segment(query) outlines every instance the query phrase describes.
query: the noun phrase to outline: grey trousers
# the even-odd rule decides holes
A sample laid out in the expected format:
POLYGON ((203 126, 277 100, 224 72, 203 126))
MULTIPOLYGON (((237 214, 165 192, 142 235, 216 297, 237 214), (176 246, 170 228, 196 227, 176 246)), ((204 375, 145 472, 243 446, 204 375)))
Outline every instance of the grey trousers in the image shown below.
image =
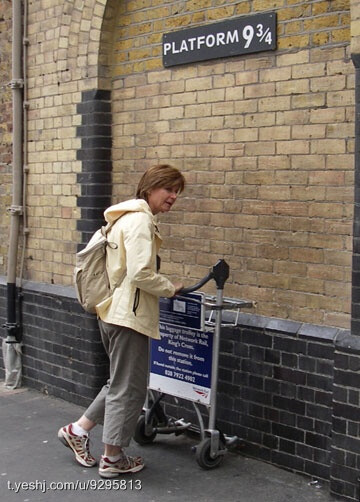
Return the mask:
POLYGON ((129 328, 106 323, 99 319, 99 325, 102 339, 110 364, 110 377, 92 403, 84 413, 88 419, 98 424, 103 424, 103 443, 124 447, 128 446, 135 430, 137 420, 140 415, 146 396, 148 369, 148 353, 149 341, 148 337, 129 328))

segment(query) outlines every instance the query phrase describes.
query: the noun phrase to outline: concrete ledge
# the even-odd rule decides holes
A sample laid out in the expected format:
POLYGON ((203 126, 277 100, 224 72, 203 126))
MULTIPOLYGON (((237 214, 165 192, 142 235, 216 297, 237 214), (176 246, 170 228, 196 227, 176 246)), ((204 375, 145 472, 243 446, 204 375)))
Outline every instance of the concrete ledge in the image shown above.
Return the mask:
MULTIPOLYGON (((37 293, 41 293, 68 298, 76 299, 76 295, 75 290, 73 286, 66 286, 51 284, 37 282, 24 280, 21 287, 23 291, 32 291, 37 293)), ((0 276, 0 285, 6 286, 7 281, 5 276, 0 276)))
POLYGON ((339 332, 335 339, 335 345, 336 349, 344 352, 355 353, 360 354, 360 337, 356 335, 351 335, 349 331, 344 330, 339 332))

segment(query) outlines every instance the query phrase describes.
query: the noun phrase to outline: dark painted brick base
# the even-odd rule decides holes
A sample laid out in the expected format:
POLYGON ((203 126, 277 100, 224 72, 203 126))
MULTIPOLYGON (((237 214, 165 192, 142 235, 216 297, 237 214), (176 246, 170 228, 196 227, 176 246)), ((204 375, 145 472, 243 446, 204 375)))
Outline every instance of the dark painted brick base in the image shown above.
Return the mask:
POLYGON ((344 496, 351 500, 359 500, 358 481, 360 470, 360 337, 343 333, 337 337, 335 345, 334 370, 333 420, 331 466, 331 488, 334 493, 344 496))
POLYGON ((111 155, 112 139, 111 125, 112 121, 111 106, 111 92, 104 90, 83 91, 81 103, 77 105, 77 112, 82 116, 81 125, 77 127, 77 135, 81 140, 81 147, 77 152, 77 159, 81 161, 82 167, 81 172, 77 176, 77 181, 81 189, 81 195, 77 199, 77 204, 81 211, 81 217, 77 222, 77 229, 82 232, 82 244, 77 247, 81 250, 96 230, 104 224, 103 211, 111 204, 112 186, 112 166, 111 155))
MULTIPOLYGON (((56 287, 43 284, 25 283, 23 290, 22 312, 23 360, 23 384, 50 394, 84 406, 90 403, 106 380, 108 371, 107 358, 103 349, 95 316, 85 314, 75 298, 73 288, 56 287)), ((5 285, 0 284, 0 320, 6 322, 6 289, 5 285)), ((0 356, 1 362, 0 376, 5 377, 2 352, 0 356)), ((4 328, 4 338, 6 333, 4 328)))
MULTIPOLYGON (((331 493, 346 500, 358 500, 359 494, 358 483, 360 458, 360 339, 347 331, 243 314, 237 326, 222 328, 219 367, 217 425, 225 434, 238 435, 243 441, 245 453, 283 467, 329 482, 331 493)), ((23 289, 23 384, 86 407, 107 379, 107 360, 102 347, 96 319, 84 313, 76 301, 73 289, 41 284, 25 283, 23 289)), ((190 402, 167 398, 165 412, 178 418, 185 417, 197 422, 190 402)), ((0 284, 0 320, 6 322, 6 288, 3 280, 0 284)), ((0 354, 0 376, 4 377, 3 360, 0 354)))
MULTIPOLYGON (((331 493, 344 500, 359 500, 358 480, 360 465, 360 339, 343 330, 243 314, 240 318, 238 326, 222 328, 219 364, 217 426, 226 434, 239 436, 242 440, 242 451, 246 454, 294 471, 327 481, 331 493)), ((196 416, 190 403, 180 400, 176 405, 173 398, 167 398, 166 409, 168 414, 196 421, 196 416)))
MULTIPOLYGON (((292 322, 242 315, 238 326, 223 328, 220 349, 219 367, 217 425, 224 433, 239 436, 245 444, 243 451, 250 455, 283 467, 326 480, 330 478, 330 455, 331 447, 334 338, 338 331, 331 328, 327 329, 292 322)), ((176 413, 176 407, 171 410, 176 413)))

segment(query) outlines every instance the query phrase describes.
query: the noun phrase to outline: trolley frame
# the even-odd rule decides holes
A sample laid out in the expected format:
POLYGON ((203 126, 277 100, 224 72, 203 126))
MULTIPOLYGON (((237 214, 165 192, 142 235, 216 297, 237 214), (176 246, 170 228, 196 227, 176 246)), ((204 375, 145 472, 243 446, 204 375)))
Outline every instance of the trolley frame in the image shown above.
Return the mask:
POLYGON ((198 428, 193 424, 182 419, 175 420, 166 416, 160 404, 161 399, 167 394, 162 392, 156 397, 153 390, 148 389, 147 395, 142 415, 139 418, 134 438, 139 444, 147 444, 152 442, 157 434, 174 434, 178 435, 188 430, 199 432, 201 441, 195 448, 197 462, 203 469, 209 469, 218 466, 229 448, 236 445, 240 439, 236 436, 225 436, 216 427, 217 388, 218 380, 218 365, 220 345, 220 337, 222 322, 222 314, 224 310, 237 310, 236 323, 241 308, 255 307, 255 302, 246 300, 224 299, 223 293, 225 283, 229 276, 229 267, 225 260, 221 259, 215 264, 207 275, 195 285, 184 288, 177 295, 180 299, 182 294, 194 292, 213 279, 216 284, 216 296, 207 296, 203 304, 210 312, 209 318, 205 323, 207 327, 213 329, 213 341, 212 352, 210 402, 206 407, 208 411, 208 425, 207 429, 197 402, 192 402, 199 424, 198 428))

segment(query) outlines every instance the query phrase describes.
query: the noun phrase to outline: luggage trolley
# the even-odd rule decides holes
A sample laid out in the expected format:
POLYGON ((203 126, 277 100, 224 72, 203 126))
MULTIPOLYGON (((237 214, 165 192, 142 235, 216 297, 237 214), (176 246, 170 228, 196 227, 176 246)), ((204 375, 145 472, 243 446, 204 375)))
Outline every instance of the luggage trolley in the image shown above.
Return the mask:
MULTIPOLYGON (((216 428, 216 409, 220 332, 222 324, 222 314, 224 310, 236 310, 238 314, 241 308, 252 307, 256 304, 252 301, 224 299, 223 294, 224 285, 229 276, 229 267, 225 260, 219 260, 203 279, 193 286, 183 288, 178 294, 173 301, 178 301, 181 311, 182 300, 191 302, 191 310, 196 310, 197 303, 201 307, 202 327, 205 331, 198 330, 195 335, 187 327, 170 327, 165 335, 172 347, 167 349, 159 345, 155 346, 155 351, 167 352, 171 365, 156 361, 154 362, 162 367, 160 372, 165 376, 154 375, 154 382, 150 371, 148 391, 143 411, 138 420, 134 437, 135 441, 141 445, 152 443, 157 434, 173 434, 178 435, 192 430, 200 433, 200 443, 195 447, 197 463, 204 469, 210 469, 218 466, 229 448, 236 445, 239 438, 235 436, 230 437, 223 434, 216 428), (199 427, 181 418, 177 420, 166 415, 160 403, 166 394, 191 400, 199 423, 199 427), (179 360, 191 366, 199 361, 206 366, 196 374, 209 379, 210 389, 201 381, 201 385, 190 385, 196 378, 186 373, 177 372, 176 359, 175 355, 184 358, 179 360), (176 336, 178 332, 195 337, 195 342, 204 345, 202 354, 210 356, 210 361, 205 361, 206 357, 198 356, 191 353, 187 354, 174 350, 181 346, 190 347, 186 342, 189 338, 181 335, 180 339, 186 341, 180 343, 176 336), (197 290, 212 279, 216 282, 217 296, 206 296, 202 293, 192 294, 197 290), (199 404, 206 406, 208 413, 208 428, 205 427, 199 404), (196 392, 195 397, 184 396, 182 392, 189 385, 196 392)), ((151 339, 151 355, 149 359, 153 359, 154 347, 158 341, 151 339)))

